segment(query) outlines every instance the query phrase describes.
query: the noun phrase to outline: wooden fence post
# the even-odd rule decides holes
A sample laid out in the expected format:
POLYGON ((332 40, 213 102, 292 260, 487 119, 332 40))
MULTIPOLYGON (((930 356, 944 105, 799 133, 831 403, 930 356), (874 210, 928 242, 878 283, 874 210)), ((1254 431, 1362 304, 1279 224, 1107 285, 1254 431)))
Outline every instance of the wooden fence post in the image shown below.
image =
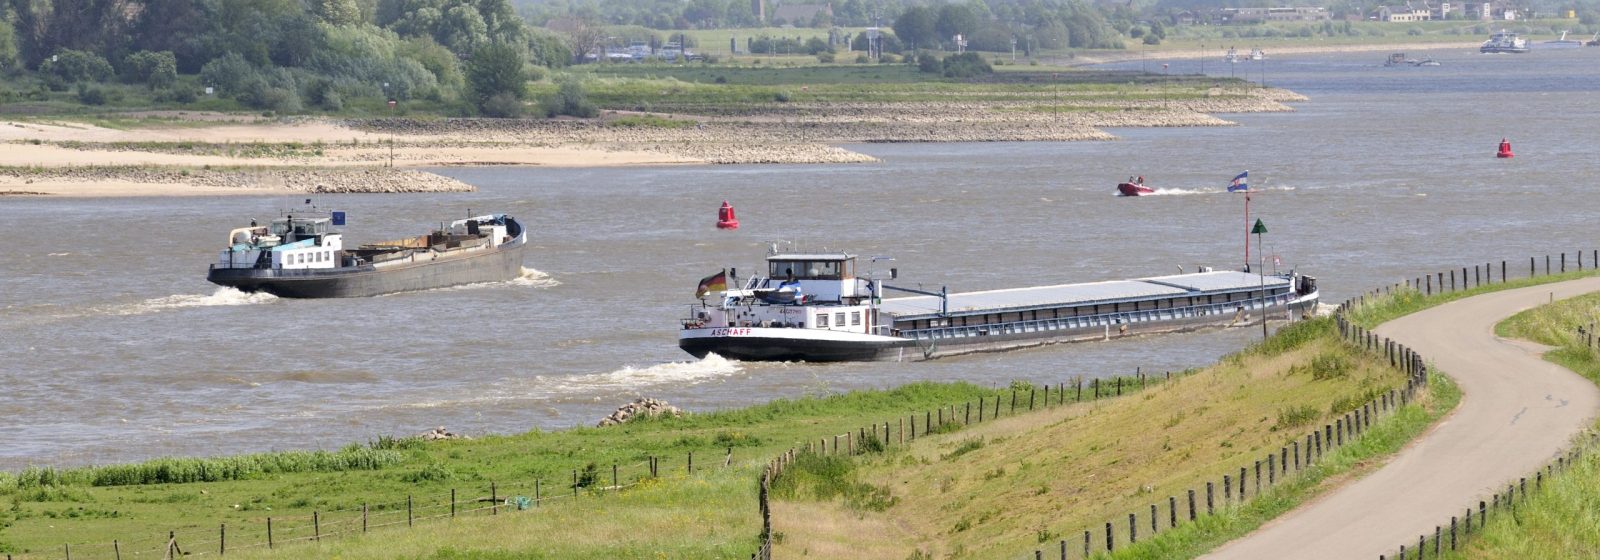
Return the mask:
POLYGON ((1207 480, 1206 485, 1206 507, 1207 515, 1214 515, 1214 489, 1213 482, 1207 480))
POLYGON ((225 555, 226 551, 226 524, 222 523, 219 527, 219 555, 225 555))
POLYGON ((270 551, 273 547, 273 541, 272 522, 271 517, 266 517, 267 537, 267 543, 270 551))
POLYGON ((1196 502, 1195 491, 1192 489, 1187 489, 1188 519, 1192 522, 1196 520, 1196 502))
POLYGON ((1114 551, 1114 544, 1113 523, 1108 521, 1105 525, 1106 539, 1106 551, 1110 552, 1114 551))
POLYGON ((1224 497, 1224 502, 1227 503, 1232 501, 1232 490, 1231 475, 1226 473, 1223 477, 1224 497))
POLYGON ((408 527, 412 526, 414 522, 413 507, 413 500, 412 496, 408 494, 407 499, 407 521, 408 527))
POLYGON ((1128 513, 1129 531, 1129 541, 1130 545, 1137 542, 1137 530, 1136 513, 1128 513))
MULTIPOLYGON (((120 549, 120 544, 118 540, 113 539, 114 560, 121 560, 120 549)), ((12 560, 11 554, 7 554, 7 560, 12 560)))
POLYGON ((1178 522, 1177 507, 1177 500, 1175 496, 1169 496, 1169 528, 1175 528, 1178 522))
POLYGON ((320 517, 318 511, 314 511, 313 514, 314 541, 320 541, 320 517))
MULTIPOLYGON (((542 479, 535 478, 535 490, 534 507, 542 507, 542 498, 541 493, 542 479)), ((652 470, 654 469, 654 465, 652 465, 652 470)), ((653 473, 652 477, 654 477, 653 473)))
POLYGON ((491 504, 491 515, 497 515, 498 511, 499 499, 498 501, 497 484, 493 481, 491 481, 491 496, 490 500, 491 504))
POLYGON ((1088 558, 1091 554, 1091 531, 1085 530, 1083 534, 1083 549, 1084 551, 1083 558, 1088 558))

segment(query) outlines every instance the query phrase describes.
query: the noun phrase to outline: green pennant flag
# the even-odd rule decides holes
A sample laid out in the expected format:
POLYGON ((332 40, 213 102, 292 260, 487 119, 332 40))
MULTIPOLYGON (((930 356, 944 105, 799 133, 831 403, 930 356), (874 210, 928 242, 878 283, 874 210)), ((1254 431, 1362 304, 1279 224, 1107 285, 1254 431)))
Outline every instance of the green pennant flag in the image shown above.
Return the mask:
POLYGON ((1262 234, 1267 233, 1267 229, 1262 220, 1258 218, 1255 223, 1251 231, 1252 234, 1262 234))

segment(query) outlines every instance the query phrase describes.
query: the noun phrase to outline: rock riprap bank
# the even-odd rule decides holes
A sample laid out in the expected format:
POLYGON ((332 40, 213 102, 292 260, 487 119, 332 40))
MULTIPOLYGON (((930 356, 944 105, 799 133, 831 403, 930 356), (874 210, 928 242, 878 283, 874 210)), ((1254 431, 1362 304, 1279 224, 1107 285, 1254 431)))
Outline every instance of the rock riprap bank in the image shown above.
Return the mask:
POLYGON ((665 415, 674 417, 683 414, 680 409, 661 400, 650 398, 639 398, 631 402, 623 405, 614 412, 598 422, 596 427, 603 427, 625 423, 636 417, 665 415))

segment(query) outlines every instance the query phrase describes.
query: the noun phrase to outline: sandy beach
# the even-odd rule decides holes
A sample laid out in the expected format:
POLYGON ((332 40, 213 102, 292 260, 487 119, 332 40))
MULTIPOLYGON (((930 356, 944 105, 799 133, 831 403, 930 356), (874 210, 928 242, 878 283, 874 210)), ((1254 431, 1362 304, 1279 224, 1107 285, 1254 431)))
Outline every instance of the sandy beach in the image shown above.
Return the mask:
POLYGON ((165 113, 131 128, 112 128, 72 121, 0 121, 0 194, 15 196, 150 196, 288 193, 292 192, 459 192, 473 187, 418 168, 497 165, 571 167, 643 165, 872 162, 875 158, 839 147, 843 144, 897 142, 1115 141, 1104 128, 1226 126, 1234 124, 1213 113, 1284 112, 1306 97, 1284 89, 1213 89, 1196 96, 1107 100, 1045 91, 1017 94, 1004 101, 965 101, 955 94, 949 100, 871 103, 818 102, 774 103, 722 108, 713 116, 607 111, 599 119, 265 119, 233 115, 165 113), (657 116, 667 125, 634 125, 628 117, 657 116))

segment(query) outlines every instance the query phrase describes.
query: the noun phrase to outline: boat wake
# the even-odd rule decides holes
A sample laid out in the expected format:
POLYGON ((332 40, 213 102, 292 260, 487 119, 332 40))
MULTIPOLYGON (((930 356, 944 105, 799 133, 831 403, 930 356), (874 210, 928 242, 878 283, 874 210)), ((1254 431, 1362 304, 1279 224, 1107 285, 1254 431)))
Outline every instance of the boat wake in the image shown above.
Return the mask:
POLYGON ((1190 189, 1176 188, 1156 188, 1154 191, 1143 196, 1174 196, 1197 195, 1225 193, 1225 190, 1190 189))
POLYGON ((709 354, 704 359, 682 362, 671 362, 644 367, 627 366, 610 372, 558 377, 535 376, 540 385, 554 393, 584 392, 589 393, 611 390, 629 390, 649 386, 694 384, 725 378, 741 372, 744 368, 740 362, 724 358, 715 354, 709 354))
POLYGON ((223 287, 208 295, 181 294, 146 300, 140 303, 111 309, 111 313, 117 315, 136 315, 178 309, 197 307, 232 306, 260 304, 269 303, 280 298, 266 293, 247 293, 230 287, 223 287))
POLYGON ((522 267, 519 276, 509 282, 511 285, 538 288, 549 288, 561 285, 561 283, 546 273, 529 267, 522 267))

